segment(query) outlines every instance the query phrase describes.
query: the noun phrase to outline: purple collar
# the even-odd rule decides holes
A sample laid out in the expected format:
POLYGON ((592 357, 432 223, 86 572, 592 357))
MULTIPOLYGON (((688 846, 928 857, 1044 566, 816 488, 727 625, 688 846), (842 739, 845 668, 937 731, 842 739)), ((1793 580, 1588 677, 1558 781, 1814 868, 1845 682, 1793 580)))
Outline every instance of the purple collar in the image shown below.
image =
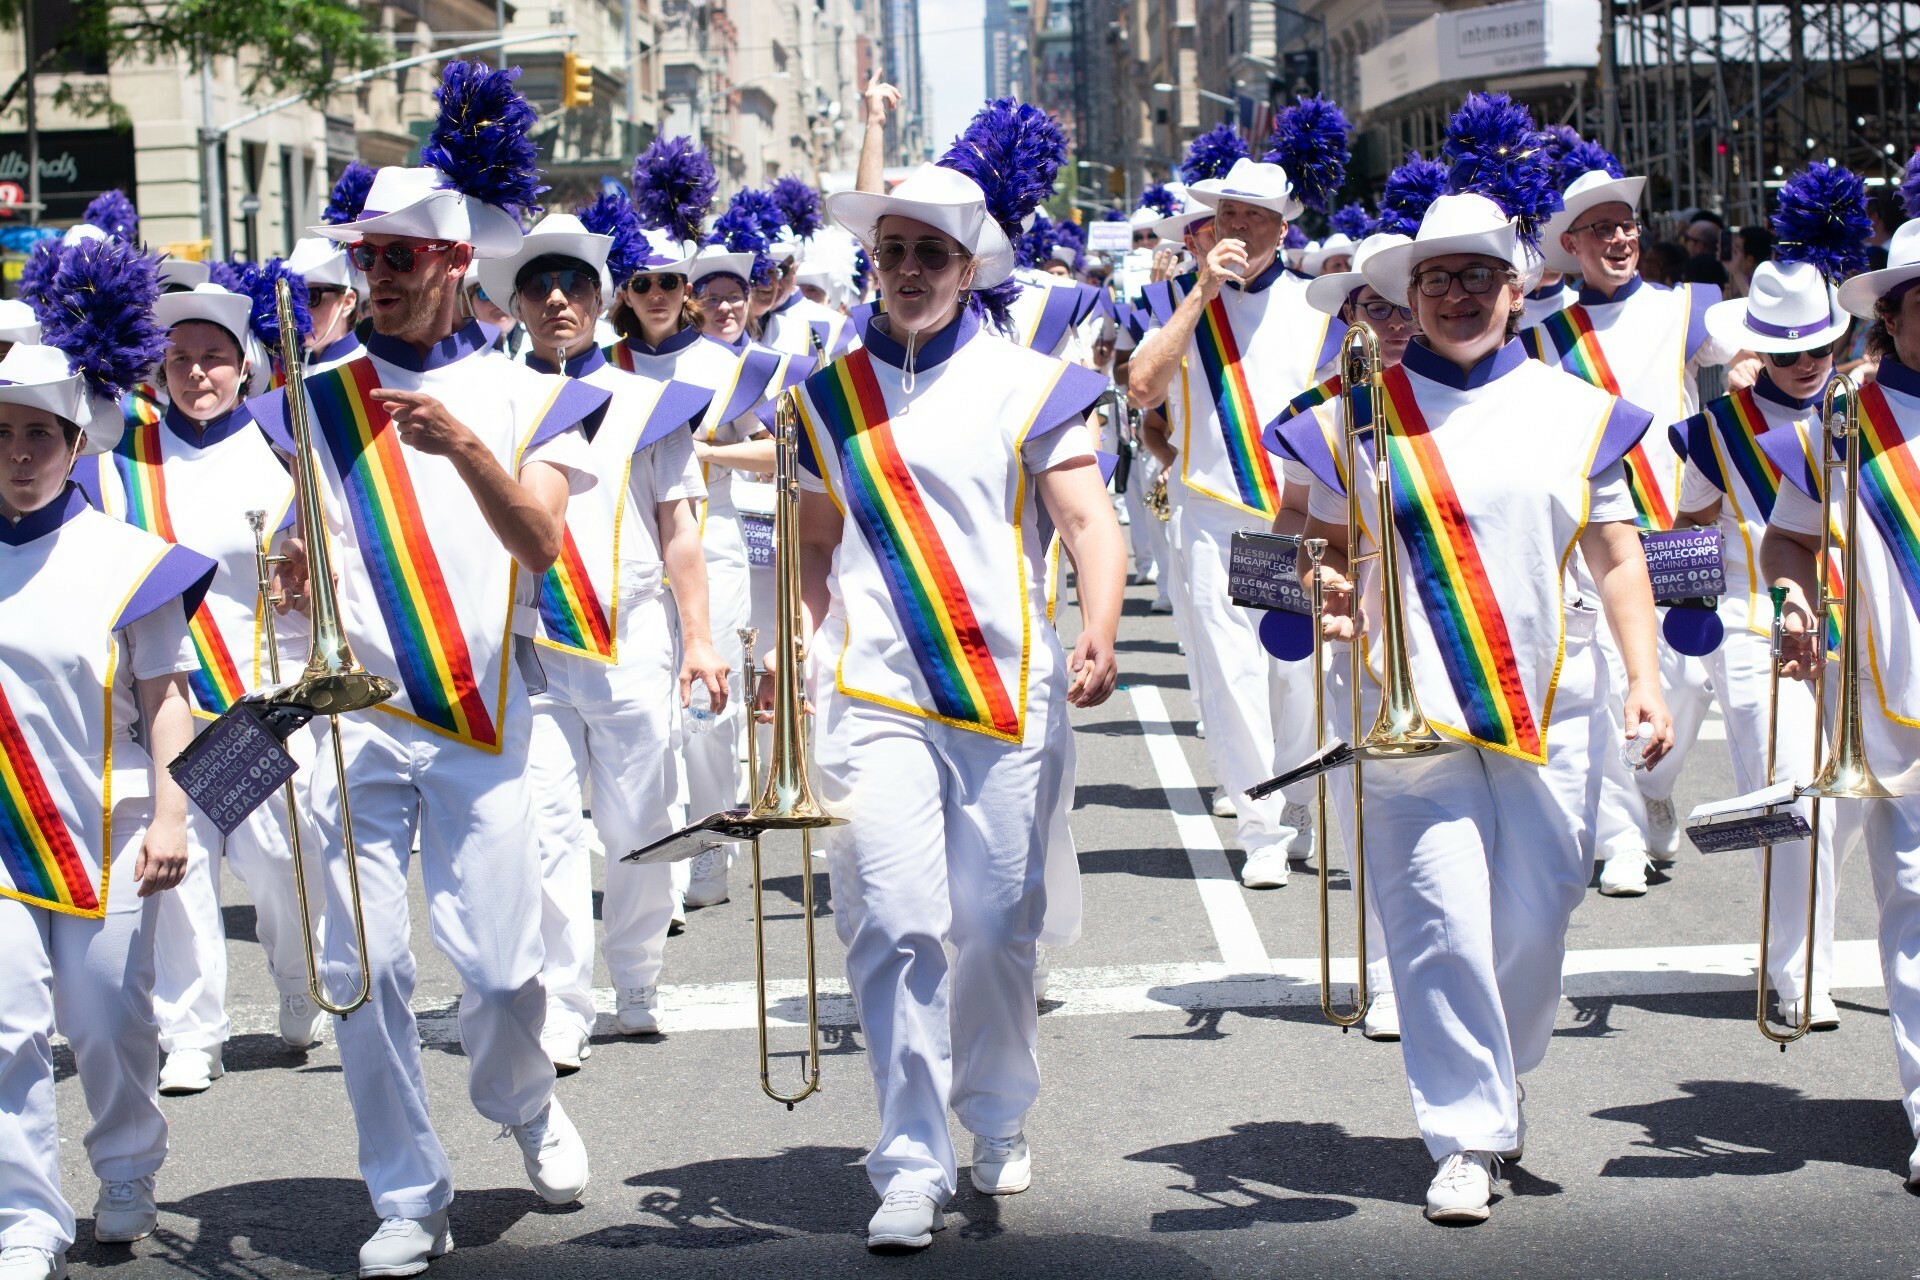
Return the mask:
POLYGON ((1624 302, 1638 290, 1644 282, 1637 273, 1610 295, 1604 294, 1597 289, 1588 287, 1584 280, 1578 291, 1577 301, 1580 305, 1588 307, 1624 302))
POLYGON ((477 321, 469 319, 462 327, 434 344, 423 354, 410 343, 375 332, 368 337, 366 346, 369 356, 411 372, 422 373, 449 366, 469 356, 488 350, 497 336, 477 321))
POLYGON ((528 366, 542 373, 552 374, 563 372, 570 377, 583 377, 608 364, 604 351, 595 346, 589 346, 585 351, 566 360, 564 370, 557 367, 551 362, 536 354, 529 353, 526 362, 528 366))
POLYGON ((1243 282, 1227 281, 1232 286, 1246 293, 1255 294, 1266 291, 1275 281, 1288 273, 1283 251, 1276 251, 1273 262, 1257 276, 1243 282))
POLYGON ((1501 347, 1480 361, 1470 370, 1462 370, 1453 362, 1438 354, 1425 344, 1424 338, 1417 337, 1406 347, 1402 363, 1409 372, 1456 390, 1471 390, 1485 385, 1527 364, 1526 350, 1517 338, 1510 339, 1501 347))
POLYGON ((311 364, 336 362, 349 356, 360 346, 359 340, 351 330, 325 348, 308 354, 307 359, 311 364))
POLYGON ((188 417, 174 404, 168 404, 164 419, 168 428, 177 438, 197 448, 209 448, 229 438, 255 422, 251 410, 243 400, 226 413, 206 423, 198 422, 188 417))
MULTIPOLYGON (((978 334, 981 322, 970 308, 963 305, 957 318, 932 336, 921 339, 915 346, 913 362, 916 371, 923 372, 938 366, 978 334)), ((873 356, 903 371, 907 366, 907 351, 904 345, 881 330, 878 318, 874 317, 868 325, 863 342, 873 356)))
POLYGON ((69 481, 60 495, 42 507, 25 514, 16 522, 0 517, 0 544, 22 546, 56 530, 88 508, 89 504, 78 485, 69 481))
POLYGON ((767 314, 772 315, 782 314, 789 311, 803 300, 804 296, 796 286, 793 293, 784 301, 770 309, 767 314))
POLYGON ((641 355, 656 356, 675 354, 698 342, 702 336, 697 328, 690 324, 677 331, 656 347, 650 346, 641 337, 633 337, 626 339, 626 343, 632 350, 641 355))
POLYGON ((1566 288, 1565 280, 1561 280, 1549 285, 1544 283, 1524 296, 1529 300, 1545 300, 1558 297, 1566 288))
POLYGON ((1804 399, 1797 399, 1789 395, 1772 381, 1770 370, 1763 368, 1752 388, 1757 397, 1778 405, 1799 411, 1805 411, 1813 407, 1821 397, 1818 393, 1804 399))
POLYGON ((1920 373, 1904 365, 1892 353, 1882 356, 1877 373, 1877 381, 1886 388, 1913 398, 1920 398, 1920 373))

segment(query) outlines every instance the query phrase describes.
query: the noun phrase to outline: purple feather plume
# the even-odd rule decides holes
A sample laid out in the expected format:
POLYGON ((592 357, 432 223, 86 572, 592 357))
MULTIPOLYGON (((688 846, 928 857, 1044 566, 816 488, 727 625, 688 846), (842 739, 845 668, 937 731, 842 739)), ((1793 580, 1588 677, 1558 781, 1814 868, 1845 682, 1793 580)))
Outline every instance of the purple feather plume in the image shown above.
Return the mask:
POLYGON ((871 260, 864 246, 858 246, 855 251, 853 262, 852 281, 856 291, 864 293, 872 273, 871 260))
POLYGON ((1909 158, 1901 181, 1897 189, 1899 200, 1905 217, 1909 219, 1920 218, 1920 150, 1915 155, 1909 158))
POLYGON ((1776 239, 1775 260, 1784 263, 1809 262, 1834 284, 1868 267, 1867 243, 1871 234, 1863 180, 1848 169, 1816 162, 1787 180, 1781 188, 1771 224, 1776 239))
POLYGON ((804 181, 791 175, 785 175, 775 180, 771 189, 772 198, 782 211, 787 225, 794 236, 804 240, 809 239, 823 227, 822 205, 818 193, 804 181))
POLYGON ((969 290, 968 306, 988 324, 1004 336, 1013 336, 1015 329, 1010 307, 1025 286, 1012 277, 990 288, 969 290))
POLYGON ((718 189, 718 178, 706 153, 687 137, 658 139, 635 159, 632 178, 633 202, 643 227, 666 231, 677 241, 697 241, 718 189))
POLYGON ((1416 236, 1421 222, 1433 201, 1446 190, 1447 167, 1438 161, 1425 159, 1417 152, 1409 152, 1404 163, 1390 174, 1384 183, 1380 206, 1380 215, 1374 228, 1375 232, 1416 236))
POLYGON ((217 260, 211 260, 207 263, 209 274, 209 283, 215 284, 235 293, 249 293, 245 283, 245 275, 246 267, 217 260))
POLYGON ((1086 232, 1079 223, 1067 219, 1056 224, 1055 239, 1055 248, 1065 246, 1072 249, 1074 257, 1072 268, 1076 273, 1084 269, 1087 240, 1086 232))
POLYGON ((49 297, 48 291, 59 269, 66 248, 58 237, 42 241, 34 246, 23 266, 18 287, 18 295, 31 305, 44 327, 46 319, 43 309, 49 297))
POLYGON ((779 213, 767 192, 743 188, 731 198, 726 209, 716 221, 708 243, 722 246, 730 253, 748 253, 753 255, 751 283, 764 286, 774 278, 775 268, 769 250, 782 225, 779 213))
POLYGON ((374 168, 356 160, 350 162, 330 192, 330 199, 322 215, 322 221, 329 225, 339 225, 356 221, 360 218, 376 172, 374 168))
POLYGON ((993 100, 980 109, 938 163, 965 175, 983 189, 988 211, 1010 240, 1018 236, 1027 217, 1053 194, 1055 178, 1067 155, 1067 140, 1061 125, 1039 107, 1006 98, 993 100))
POLYGON ((140 216, 124 192, 116 188, 97 195, 86 207, 79 221, 98 228, 113 238, 135 244, 140 216))
POLYGON ((1043 211, 1035 213, 1032 223, 1013 240, 1017 265, 1026 268, 1038 268, 1048 261, 1057 238, 1054 222, 1043 211))
POLYGON ((1309 242, 1308 238, 1304 230, 1297 223, 1290 224, 1283 241, 1283 248, 1291 250, 1298 249, 1305 249, 1309 242))
POLYGON ((1102 211, 1101 220, 1117 222, 1126 220, 1127 215, 1119 209, 1111 208, 1102 211))
POLYGON ((1616 179, 1625 177, 1624 170, 1617 158, 1597 142, 1582 140, 1567 151, 1561 160, 1555 181, 1563 192, 1575 179, 1588 172, 1601 171, 1616 179))
POLYGON ((1578 176, 1578 171, 1568 172, 1566 165, 1566 156, 1583 141, 1579 132, 1566 124, 1550 124, 1542 127, 1540 131, 1543 136, 1543 153, 1554 176, 1555 185, 1563 190, 1573 177, 1578 176))
POLYGON ((1350 152, 1348 139, 1353 126, 1332 100, 1316 95, 1299 98, 1294 106, 1287 107, 1278 114, 1264 159, 1283 167, 1297 199, 1310 208, 1325 213, 1344 181, 1350 152))
POLYGON ((599 195, 593 200, 577 208, 576 214, 589 232, 610 236, 613 241, 607 260, 607 270, 611 279, 617 282, 626 282, 639 270, 644 259, 644 233, 629 193, 622 184, 611 180, 603 182, 599 195))
POLYGON ((1373 222, 1360 202, 1352 202, 1334 211, 1329 220, 1333 232, 1344 234, 1357 243, 1371 233, 1373 222))
POLYGON ((1503 93, 1472 93, 1450 119, 1444 149, 1449 163, 1448 190, 1452 193, 1476 193, 1493 200, 1509 218, 1515 219, 1521 242, 1537 252, 1542 224, 1564 205, 1546 156, 1547 139, 1537 128, 1529 112, 1503 93))
POLYGON ((277 303, 277 282, 284 279, 288 284, 296 330, 302 342, 312 335, 312 323, 303 280, 288 269, 284 259, 275 257, 260 265, 250 265, 242 271, 242 282, 252 302, 249 325, 254 335, 271 356, 277 358, 282 340, 277 303))
POLYGON ((141 381, 166 351, 166 334, 151 318, 152 305, 160 291, 158 259, 133 245, 113 240, 93 240, 72 247, 64 254, 39 306, 43 342, 66 353, 72 368, 83 376, 89 391, 96 397, 116 398, 141 381))
POLYGON ((436 97, 441 107, 434 129, 420 152, 420 164, 439 170, 465 195, 503 209, 519 220, 539 212, 538 197, 546 188, 539 184, 539 152, 530 134, 537 118, 534 108, 513 85, 520 73, 519 67, 500 69, 482 63, 457 61, 447 62, 436 97))
MULTIPOLYGON (((1236 161, 1250 156, 1250 148, 1230 124, 1222 123, 1192 139, 1179 170, 1180 179, 1188 185, 1208 179, 1225 177, 1236 161)), ((1178 210, 1170 210, 1165 216, 1170 216, 1178 210)))
POLYGON ((1179 212, 1180 200, 1165 184, 1151 184, 1141 193, 1141 206, 1153 209, 1162 218, 1172 217, 1179 212))

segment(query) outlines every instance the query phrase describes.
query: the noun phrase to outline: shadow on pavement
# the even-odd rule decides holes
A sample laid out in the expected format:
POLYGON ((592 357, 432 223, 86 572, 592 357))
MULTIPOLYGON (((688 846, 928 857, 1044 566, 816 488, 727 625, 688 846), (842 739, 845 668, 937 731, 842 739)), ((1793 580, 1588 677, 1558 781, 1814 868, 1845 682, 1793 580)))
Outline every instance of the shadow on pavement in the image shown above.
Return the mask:
POLYGON ((1353 1198, 1364 1198, 1404 1204, 1421 1204, 1432 1164, 1420 1139, 1349 1135, 1343 1126, 1325 1122, 1261 1121, 1235 1125, 1227 1134, 1140 1151, 1125 1157, 1131 1161, 1166 1164, 1186 1175, 1190 1185, 1170 1188, 1193 1196, 1195 1206, 1154 1213, 1149 1228, 1156 1232, 1228 1231, 1265 1223, 1329 1222, 1357 1213, 1353 1198))
POLYGON ((1690 1081, 1679 1084, 1684 1096, 1596 1111, 1595 1118, 1642 1126, 1646 1138, 1632 1144, 1647 1154, 1614 1157, 1603 1166, 1600 1176, 1635 1178, 1699 1178, 1720 1175, 1756 1176, 1790 1172, 1816 1161, 1891 1172, 1904 1180, 1913 1139, 1898 1101, 1877 1099, 1813 1099, 1788 1086, 1752 1081, 1690 1081))
POLYGON ((861 1232, 873 1207, 873 1195, 861 1165, 863 1151, 850 1147, 801 1146, 771 1156, 723 1158, 637 1175, 625 1181, 640 1192, 633 1206, 634 1223, 604 1228, 573 1240, 573 1244, 622 1249, 656 1246, 681 1249, 733 1248, 802 1235, 861 1232))

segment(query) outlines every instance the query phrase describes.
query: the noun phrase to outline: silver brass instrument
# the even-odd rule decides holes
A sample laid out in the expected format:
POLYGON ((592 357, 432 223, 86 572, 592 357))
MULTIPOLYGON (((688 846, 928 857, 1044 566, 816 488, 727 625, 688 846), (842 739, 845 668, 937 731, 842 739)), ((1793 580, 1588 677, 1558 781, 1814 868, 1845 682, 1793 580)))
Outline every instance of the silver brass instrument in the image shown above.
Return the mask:
MULTIPOLYGON (((324 1011, 343 1018, 369 1000, 371 975, 345 766, 337 717, 383 703, 398 691, 394 681, 367 671, 355 662, 340 616, 312 451, 311 428, 304 391, 303 353, 286 280, 276 283, 287 418, 294 445, 291 467, 295 486, 296 525, 308 557, 311 639, 308 658, 299 677, 282 686, 278 647, 270 624, 267 628, 270 687, 258 695, 268 705, 296 707, 329 718, 360 977, 352 997, 340 1003, 330 999, 324 986, 314 945, 311 912, 298 818, 291 782, 285 788, 296 895, 301 911, 311 999, 324 1011)), ((264 512, 247 513, 255 535, 256 567, 262 607, 282 603, 271 591, 272 566, 286 558, 268 555, 264 512)))

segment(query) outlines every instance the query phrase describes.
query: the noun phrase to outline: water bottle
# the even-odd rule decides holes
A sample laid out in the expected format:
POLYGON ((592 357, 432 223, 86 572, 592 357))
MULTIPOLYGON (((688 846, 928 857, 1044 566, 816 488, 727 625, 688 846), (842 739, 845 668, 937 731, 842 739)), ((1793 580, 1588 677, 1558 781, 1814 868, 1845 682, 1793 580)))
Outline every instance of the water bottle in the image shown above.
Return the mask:
POLYGON ((1646 756, 1652 745, 1654 734, 1654 726, 1648 722, 1642 722, 1636 728, 1635 737, 1623 744, 1621 752, 1622 761, 1629 771, 1645 770, 1648 766, 1646 756))
POLYGON ((719 717, 712 707, 711 695, 703 689, 696 687, 696 691, 685 711, 685 728, 688 733, 704 733, 710 731, 715 725, 719 717), (701 705, 703 695, 707 700, 707 705, 701 705))

